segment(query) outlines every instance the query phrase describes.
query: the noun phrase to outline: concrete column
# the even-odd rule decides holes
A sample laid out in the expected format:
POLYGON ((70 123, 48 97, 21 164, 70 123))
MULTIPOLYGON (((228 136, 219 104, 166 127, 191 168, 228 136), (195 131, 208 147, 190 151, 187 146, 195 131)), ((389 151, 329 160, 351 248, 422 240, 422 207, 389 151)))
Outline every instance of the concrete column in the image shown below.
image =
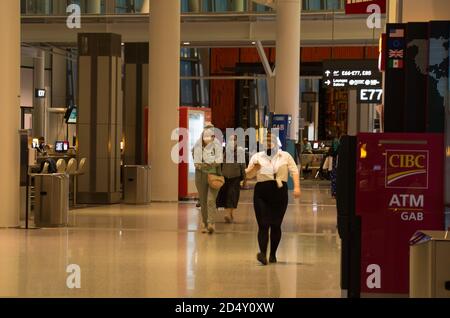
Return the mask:
POLYGON ((115 14, 116 8, 116 0, 104 0, 105 12, 107 14, 115 14))
POLYGON ((48 15, 50 14, 51 0, 37 0, 36 3, 37 9, 37 13, 41 15, 48 15))
POLYGON ((86 3, 87 8, 87 12, 85 13, 92 14, 101 14, 101 0, 87 0, 86 3))
MULTIPOLYGON (((34 91, 33 92, 33 104, 34 108, 33 115, 33 136, 39 138, 37 137, 45 136, 45 99, 41 98, 36 98, 34 91)), ((45 89, 45 51, 38 50, 34 59, 34 90, 39 89, 45 89)))
POLYGON ((402 16, 403 0, 390 0, 389 2, 388 0, 387 13, 387 17, 388 23, 401 23, 402 21, 402 16))
POLYGON ((66 15, 67 4, 66 1, 56 0, 52 0, 53 10, 52 14, 55 15, 66 15))
POLYGON ((413 22, 430 22, 428 21, 450 20, 450 1, 446 0, 429 0, 425 1, 417 0, 404 0, 401 9, 402 23, 413 22))
POLYGON ((275 110, 277 114, 288 114, 292 115, 291 136, 291 140, 298 141, 299 125, 299 98, 300 76, 300 30, 301 8, 300 0, 279 0, 277 8, 277 23, 276 58, 276 85, 275 110))
POLYGON ((313 104, 314 114, 314 140, 319 140, 319 116, 320 104, 317 102, 313 104))
POLYGON ((232 0, 233 7, 233 11, 238 12, 243 12, 245 8, 245 0, 232 0))
POLYGON ((171 151, 178 141, 170 141, 173 130, 179 127, 179 114, 178 110, 180 94, 180 0, 151 0, 150 24, 149 75, 149 157, 152 168, 152 201, 178 201, 178 165, 171 160, 171 151))
POLYGON ((150 0, 144 0, 141 8, 141 13, 149 13, 150 7, 150 0))
POLYGON ((370 114, 371 106, 368 104, 360 104, 358 105, 359 109, 359 119, 358 117, 359 123, 359 132, 365 133, 370 132, 370 114))
POLYGON ((65 54, 68 52, 58 49, 53 49, 52 64, 52 78, 51 76, 52 84, 52 107, 61 108, 68 107, 67 102, 67 98, 66 94, 67 90, 67 62, 65 54))
POLYGON ((276 84, 276 77, 267 77, 267 86, 268 90, 269 106, 270 112, 275 112, 275 108, 276 84))
POLYGON ((346 133, 350 136, 356 136, 359 131, 359 114, 357 100, 357 94, 356 90, 350 90, 349 92, 348 113, 348 123, 347 132, 343 132, 341 133, 346 133))
POLYGON ((202 11, 200 9, 200 0, 189 0, 189 11, 192 12, 198 12, 202 11))
POLYGON ((4 44, 3 48, 0 51, 0 69, 2 70, 0 74, 0 104, 2 108, 0 119, 0 136, 2 136, 2 154, 0 158, 0 227, 15 227, 19 225, 19 205, 20 201, 19 174, 19 165, 20 161, 19 146, 20 110, 20 60, 21 56, 20 45, 20 1, 14 0, 3 0, 0 12, 0 36, 4 44))

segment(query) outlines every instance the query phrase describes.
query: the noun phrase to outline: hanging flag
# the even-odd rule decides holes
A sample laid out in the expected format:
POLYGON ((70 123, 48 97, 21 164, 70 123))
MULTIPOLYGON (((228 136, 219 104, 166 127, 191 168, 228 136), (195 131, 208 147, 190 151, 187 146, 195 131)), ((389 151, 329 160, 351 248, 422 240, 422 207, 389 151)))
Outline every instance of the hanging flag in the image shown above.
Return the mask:
POLYGON ((389 49, 401 49, 405 47, 405 43, 404 39, 400 38, 395 38, 393 39, 389 39, 389 41, 388 45, 389 49))
POLYGON ((402 49, 397 49, 399 50, 394 49, 390 49, 389 52, 389 58, 399 58, 403 59, 404 55, 404 50, 402 49))
POLYGON ((390 34, 389 32, 389 37, 392 38, 403 38, 405 37, 405 33, 404 29, 391 29, 390 34))
POLYGON ((389 59, 389 64, 390 68, 397 69, 403 69, 404 65, 404 61, 403 60, 391 59, 390 61, 389 59))

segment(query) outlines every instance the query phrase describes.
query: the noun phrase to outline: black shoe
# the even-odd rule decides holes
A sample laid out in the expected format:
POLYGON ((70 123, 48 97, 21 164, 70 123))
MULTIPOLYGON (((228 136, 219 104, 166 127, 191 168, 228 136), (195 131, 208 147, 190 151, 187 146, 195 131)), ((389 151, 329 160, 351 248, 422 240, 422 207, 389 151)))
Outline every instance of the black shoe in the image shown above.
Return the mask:
POLYGON ((277 263, 277 259, 276 256, 270 256, 269 261, 271 263, 277 263))
POLYGON ((257 255, 257 259, 261 264, 265 266, 268 265, 267 259, 265 255, 262 253, 258 253, 257 255))

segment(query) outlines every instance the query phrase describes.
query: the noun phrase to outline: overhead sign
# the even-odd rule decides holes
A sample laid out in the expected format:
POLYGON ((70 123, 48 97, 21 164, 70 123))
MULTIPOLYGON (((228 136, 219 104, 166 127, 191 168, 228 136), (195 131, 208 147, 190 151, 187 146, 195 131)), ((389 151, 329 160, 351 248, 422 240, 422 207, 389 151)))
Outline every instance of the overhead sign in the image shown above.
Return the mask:
POLYGON ((342 88, 382 88, 382 74, 379 72, 377 60, 329 60, 323 62, 323 84, 325 87, 342 88))
POLYGON ((35 92, 35 97, 38 98, 45 98, 46 96, 46 90, 44 89, 36 89, 35 92))
POLYGON ((367 89, 363 88, 365 89, 358 89, 357 102, 357 103, 362 104, 378 104, 382 103, 383 95, 383 89, 379 88, 380 89, 367 89))
POLYGON ((346 14, 365 14, 373 12, 373 9, 372 9, 374 5, 378 6, 379 9, 380 7, 380 13, 386 13, 386 0, 348 0, 346 1, 345 10, 346 14))

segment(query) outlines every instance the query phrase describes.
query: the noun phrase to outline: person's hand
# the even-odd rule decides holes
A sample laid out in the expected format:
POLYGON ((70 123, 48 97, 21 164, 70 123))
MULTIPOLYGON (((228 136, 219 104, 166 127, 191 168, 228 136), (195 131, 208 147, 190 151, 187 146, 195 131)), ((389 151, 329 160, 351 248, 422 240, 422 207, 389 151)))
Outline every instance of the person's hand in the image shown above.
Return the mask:
POLYGON ((301 190, 299 189, 294 189, 294 193, 293 194, 295 199, 300 199, 301 195, 301 190))
POLYGON ((259 163, 255 163, 257 164, 254 164, 254 170, 256 171, 260 171, 262 167, 261 166, 259 163))

